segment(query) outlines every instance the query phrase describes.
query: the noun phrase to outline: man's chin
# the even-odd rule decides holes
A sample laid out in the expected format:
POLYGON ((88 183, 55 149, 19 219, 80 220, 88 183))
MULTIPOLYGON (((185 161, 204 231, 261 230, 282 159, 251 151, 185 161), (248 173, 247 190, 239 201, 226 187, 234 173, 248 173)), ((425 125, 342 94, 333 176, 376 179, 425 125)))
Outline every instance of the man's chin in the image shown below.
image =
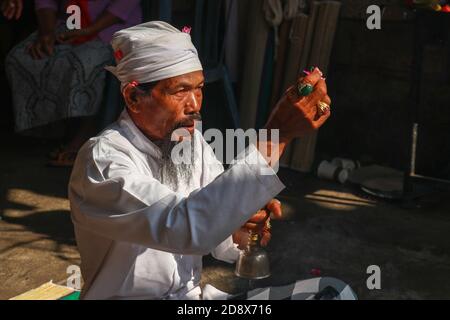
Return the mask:
POLYGON ((195 130, 195 125, 191 125, 193 126, 183 127, 181 128, 184 129, 188 131, 191 136, 194 134, 195 130))
POLYGON ((179 129, 174 130, 171 137, 172 141, 176 141, 180 142, 184 140, 186 138, 190 139, 194 134, 195 130, 195 126, 193 125, 194 126, 182 127, 177 128, 179 129))

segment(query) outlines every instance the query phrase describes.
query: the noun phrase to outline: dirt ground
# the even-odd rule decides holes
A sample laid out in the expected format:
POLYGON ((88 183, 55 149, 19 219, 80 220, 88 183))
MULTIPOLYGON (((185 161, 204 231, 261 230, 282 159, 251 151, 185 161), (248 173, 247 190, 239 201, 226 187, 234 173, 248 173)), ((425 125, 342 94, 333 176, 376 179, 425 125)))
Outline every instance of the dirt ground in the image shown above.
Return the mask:
MULTIPOLYGON (((323 276, 336 277, 350 284, 361 299, 450 299, 450 214, 449 191, 428 197, 417 207, 407 208, 398 204, 382 202, 366 196, 350 187, 324 181, 287 170, 282 170, 279 175, 288 187, 279 197, 283 203, 284 220, 273 222, 273 239, 268 248, 271 260, 272 276, 252 286, 281 285, 297 280, 311 278, 311 269, 320 269, 323 276), (369 290, 365 283, 369 276, 366 271, 369 265, 378 265, 381 270, 381 290, 369 290)), ((63 283, 68 275, 67 266, 80 263, 70 219, 66 188, 71 170, 45 167, 46 155, 53 146, 37 140, 3 135, 0 140, 2 147, 0 163, 0 299, 7 299, 31 289, 51 280, 63 283)), ((248 288, 248 282, 233 275, 234 266, 219 262, 208 256, 204 258, 203 283, 210 283, 223 290, 231 292, 239 292, 248 288)))

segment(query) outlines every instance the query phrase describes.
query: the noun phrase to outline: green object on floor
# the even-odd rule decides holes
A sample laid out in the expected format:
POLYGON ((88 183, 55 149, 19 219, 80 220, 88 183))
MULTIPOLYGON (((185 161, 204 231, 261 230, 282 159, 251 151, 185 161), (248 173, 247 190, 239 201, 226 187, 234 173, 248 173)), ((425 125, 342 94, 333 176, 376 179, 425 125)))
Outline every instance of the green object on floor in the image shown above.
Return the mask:
POLYGON ((72 293, 58 300, 81 300, 79 299, 80 295, 80 291, 76 291, 72 293))

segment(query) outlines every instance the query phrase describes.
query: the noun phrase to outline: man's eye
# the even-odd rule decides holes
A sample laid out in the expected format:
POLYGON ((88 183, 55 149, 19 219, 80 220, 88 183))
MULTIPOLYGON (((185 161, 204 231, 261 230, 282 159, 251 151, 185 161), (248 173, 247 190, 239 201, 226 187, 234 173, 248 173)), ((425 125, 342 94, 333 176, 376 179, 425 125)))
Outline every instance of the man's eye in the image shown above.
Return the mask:
POLYGON ((179 89, 181 90, 177 90, 175 93, 175 95, 183 95, 187 92, 186 91, 185 89, 179 89))

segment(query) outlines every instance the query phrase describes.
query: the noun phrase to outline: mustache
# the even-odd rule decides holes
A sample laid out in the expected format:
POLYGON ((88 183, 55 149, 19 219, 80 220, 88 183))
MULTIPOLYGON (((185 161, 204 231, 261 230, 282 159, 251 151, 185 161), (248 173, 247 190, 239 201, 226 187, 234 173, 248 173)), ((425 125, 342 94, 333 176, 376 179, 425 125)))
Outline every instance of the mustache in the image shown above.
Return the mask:
POLYGON ((174 129, 175 130, 179 128, 187 126, 191 126, 194 121, 201 121, 202 119, 202 117, 200 113, 193 113, 195 114, 191 114, 185 119, 175 124, 174 129))

